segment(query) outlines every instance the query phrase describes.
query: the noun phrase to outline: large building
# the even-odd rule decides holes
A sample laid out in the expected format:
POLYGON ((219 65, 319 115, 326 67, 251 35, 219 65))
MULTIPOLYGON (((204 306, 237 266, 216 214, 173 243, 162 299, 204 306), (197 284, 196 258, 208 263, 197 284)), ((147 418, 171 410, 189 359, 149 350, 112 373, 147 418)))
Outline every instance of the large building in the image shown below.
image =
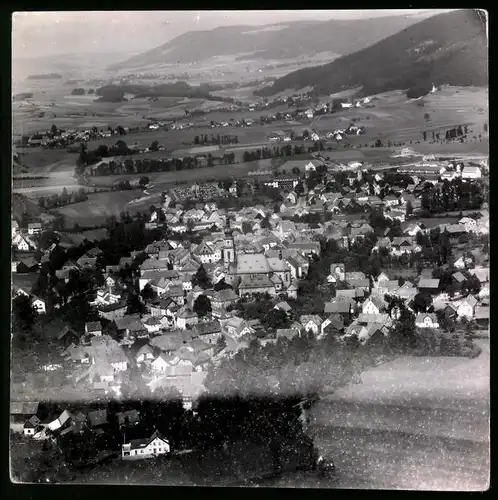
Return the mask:
POLYGON ((239 296, 248 295, 256 293, 268 293, 271 295, 277 295, 281 293, 286 293, 289 288, 293 291, 296 285, 292 281, 291 268, 280 256, 276 258, 270 258, 261 253, 249 253, 237 254, 233 238, 232 232, 229 228, 225 230, 224 244, 222 252, 227 283, 233 286, 238 284, 239 292, 239 296))

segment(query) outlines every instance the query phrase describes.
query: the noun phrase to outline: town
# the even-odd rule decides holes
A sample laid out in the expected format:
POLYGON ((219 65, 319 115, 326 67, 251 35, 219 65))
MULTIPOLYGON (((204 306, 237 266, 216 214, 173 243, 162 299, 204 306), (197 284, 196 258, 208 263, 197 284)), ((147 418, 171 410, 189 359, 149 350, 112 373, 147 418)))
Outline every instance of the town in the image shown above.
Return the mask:
MULTIPOLYGON (((228 75, 221 64, 207 73, 179 65, 176 73, 132 70, 119 77, 64 79, 57 73, 27 77, 37 85, 69 85, 71 99, 83 99, 80 113, 62 117, 56 103, 31 120, 28 133, 14 134, 11 257, 12 286, 10 416, 12 476, 20 482, 39 483, 127 481, 139 479, 147 484, 240 486, 280 477, 278 486, 288 486, 286 472, 304 484, 315 485, 317 470, 321 487, 355 487, 354 439, 326 437, 323 428, 344 433, 345 424, 330 424, 350 404, 358 405, 349 418, 375 420, 362 397, 382 398, 398 384, 416 403, 423 399, 425 370, 442 388, 474 367, 478 374, 489 353, 490 287, 488 122, 480 103, 484 92, 432 82, 421 95, 411 90, 370 93, 341 92, 324 96, 307 88, 264 98, 260 90, 275 81, 279 64, 266 64, 253 81, 216 83, 228 75), (164 99, 175 99, 176 117, 151 116, 164 99), (214 81, 194 87, 177 80, 205 80, 208 73, 214 81), (254 96, 239 100, 237 92, 253 86, 254 96), (418 366, 407 374, 396 363, 408 366, 418 366), (214 107, 197 106, 201 100, 215 102, 214 107), (460 364, 440 369, 448 359, 460 364), (374 371, 393 366, 387 375, 374 371), (467 99, 473 104, 455 112, 467 99), (177 82, 148 85, 153 80, 177 82)), ((409 433, 410 415, 394 431, 409 433)), ((37 90, 13 98, 28 103, 37 90)), ((465 398, 449 389, 444 398, 465 398)), ((369 424, 358 430, 358 443, 369 424)), ((381 403, 388 409, 401 403, 381 403)))

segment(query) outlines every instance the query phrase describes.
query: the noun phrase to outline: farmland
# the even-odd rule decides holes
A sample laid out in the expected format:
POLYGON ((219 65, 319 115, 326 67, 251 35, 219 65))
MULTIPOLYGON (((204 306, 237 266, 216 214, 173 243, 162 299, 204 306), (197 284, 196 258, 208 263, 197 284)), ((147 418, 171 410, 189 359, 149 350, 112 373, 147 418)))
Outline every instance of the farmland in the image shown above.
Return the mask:
POLYGON ((63 215, 66 226, 70 228, 76 223, 83 227, 104 224, 107 218, 113 215, 118 216, 121 212, 126 211, 133 213, 143 210, 151 205, 160 201, 160 196, 144 204, 130 202, 140 197, 139 191, 116 191, 110 192, 90 194, 88 200, 78 203, 69 205, 53 210, 54 213, 59 213, 63 215))
MULTIPOLYGON (((310 431, 314 436, 316 444, 325 456, 333 457, 341 476, 339 488, 365 488, 451 490, 475 491, 487 488, 489 476, 489 340, 477 340, 483 352, 473 360, 462 358, 421 358, 405 357, 368 370, 362 374, 362 383, 345 387, 320 401, 312 411, 313 421, 310 431)), ((260 484, 264 486, 297 487, 320 487, 312 480, 292 475, 260 484)))

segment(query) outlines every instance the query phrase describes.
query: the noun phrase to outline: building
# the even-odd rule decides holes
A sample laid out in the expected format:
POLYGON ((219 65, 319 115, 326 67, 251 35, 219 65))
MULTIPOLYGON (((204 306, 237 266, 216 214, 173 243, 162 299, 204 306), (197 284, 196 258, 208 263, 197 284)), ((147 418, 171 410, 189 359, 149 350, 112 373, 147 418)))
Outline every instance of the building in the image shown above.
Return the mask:
POLYGON ((431 328, 435 329, 440 327, 435 313, 421 313, 416 316, 415 325, 419 328, 431 328))
POLYGON ((95 321, 97 322, 89 322, 85 324, 85 332, 87 335, 98 336, 102 336, 102 327, 100 321, 95 321))
POLYGON ((21 402, 11 401, 10 406, 10 428, 13 432, 24 433, 24 426, 31 418, 37 414, 39 406, 39 402, 21 402))
POLYGON ((31 235, 36 235, 41 233, 42 231, 42 226, 40 222, 35 222, 37 223, 32 223, 28 224, 28 234, 31 235))

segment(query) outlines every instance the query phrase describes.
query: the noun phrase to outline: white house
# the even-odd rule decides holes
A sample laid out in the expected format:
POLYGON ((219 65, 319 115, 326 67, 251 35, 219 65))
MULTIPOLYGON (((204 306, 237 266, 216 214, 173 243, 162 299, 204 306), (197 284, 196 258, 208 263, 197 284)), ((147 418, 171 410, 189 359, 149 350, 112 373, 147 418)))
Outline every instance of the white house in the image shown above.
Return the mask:
POLYGON ((436 315, 433 313, 421 313, 416 316, 415 323, 415 325, 419 328, 439 328, 439 324, 436 315))
POLYGON ((35 297, 31 303, 36 310, 37 314, 45 314, 47 311, 44 300, 39 298, 40 297, 35 297))
POLYGON ((29 235, 33 235, 40 234, 42 230, 42 226, 41 223, 37 222, 36 223, 32 223, 28 224, 28 233, 29 235))
POLYGON ((29 251, 30 247, 29 243, 26 238, 24 238, 21 234, 17 233, 19 234, 14 235, 12 239, 12 246, 18 250, 19 251, 29 251))
POLYGON ((300 319, 301 324, 304 328, 305 331, 312 331, 316 336, 320 332, 320 328, 323 321, 318 315, 303 315, 300 319))
POLYGON ((161 353, 151 364, 151 369, 155 372, 162 373, 166 372, 167 368, 172 365, 171 364, 171 359, 167 356, 166 355, 161 353))
POLYGON ((476 179, 481 178, 482 174, 481 170, 479 167, 475 166, 466 166, 463 168, 462 175, 462 179, 476 179))
POLYGON ((459 302, 457 309, 457 313, 458 317, 462 318, 471 319, 474 317, 475 308, 477 304, 477 299, 471 295, 468 296, 459 302))
POLYGON ((157 430, 150 438, 130 440, 130 442, 122 444, 122 459, 140 459, 151 458, 160 455, 164 455, 170 452, 170 445, 167 439, 163 437, 157 430))
POLYGON ((149 344, 144 344, 138 351, 136 355, 136 360, 137 364, 140 364, 144 362, 151 361, 154 359, 154 352, 152 348, 149 344))
POLYGON ((34 436, 36 432, 40 425, 40 419, 35 415, 32 416, 32 417, 28 419, 24 425, 23 432, 25 436, 34 436))
POLYGON ((345 102, 341 103, 341 107, 344 108, 349 109, 353 107, 353 104, 351 103, 343 103, 345 102))
POLYGON ((362 314, 373 314, 377 315, 381 313, 385 309, 386 305, 384 301, 380 297, 376 296, 372 296, 367 299, 363 304, 362 309, 362 314))
POLYGON ((477 226, 477 222, 476 220, 469 217, 464 217, 458 221, 458 223, 464 226, 467 233, 468 232, 473 232, 475 231, 477 226))
POLYGON ((46 423, 46 427, 52 431, 54 431, 60 429, 68 420, 72 418, 72 415, 66 410, 64 410, 59 417, 46 423))

